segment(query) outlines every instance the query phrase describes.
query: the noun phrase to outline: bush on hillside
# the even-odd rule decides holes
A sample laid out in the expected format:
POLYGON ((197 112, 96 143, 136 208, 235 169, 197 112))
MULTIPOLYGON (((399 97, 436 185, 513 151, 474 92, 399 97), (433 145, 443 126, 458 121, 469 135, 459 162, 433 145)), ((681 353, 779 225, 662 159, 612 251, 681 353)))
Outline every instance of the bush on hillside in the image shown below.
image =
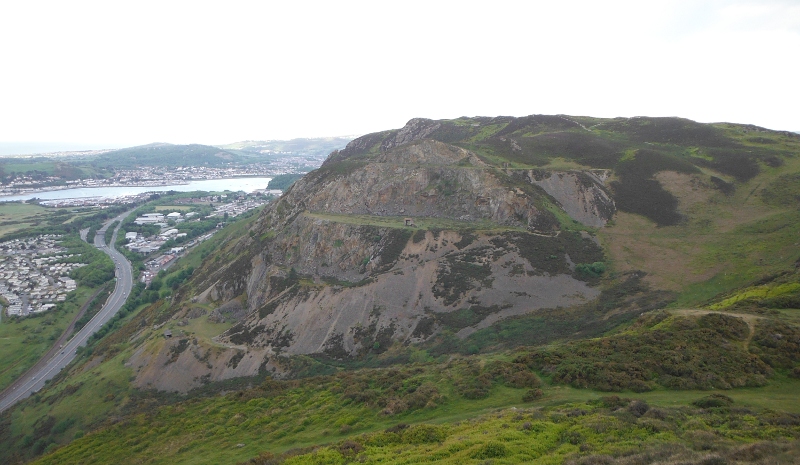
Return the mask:
POLYGON ((723 315, 708 315, 709 320, 677 317, 652 329, 642 330, 599 339, 575 341, 558 347, 536 349, 514 360, 551 375, 554 382, 607 391, 633 390, 638 392, 651 390, 658 385, 674 389, 728 389, 734 387, 763 385, 772 372, 769 366, 759 358, 750 354, 733 341, 740 340, 741 319, 723 315), (715 324, 722 326, 711 328, 715 324))

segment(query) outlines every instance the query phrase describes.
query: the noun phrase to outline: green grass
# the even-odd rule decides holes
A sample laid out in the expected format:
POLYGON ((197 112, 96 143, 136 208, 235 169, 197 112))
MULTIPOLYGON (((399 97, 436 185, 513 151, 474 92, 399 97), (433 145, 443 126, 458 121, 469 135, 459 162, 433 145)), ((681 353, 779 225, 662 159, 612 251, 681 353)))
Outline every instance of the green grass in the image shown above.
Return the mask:
POLYGON ((652 390, 658 386, 677 390, 688 389, 725 389, 766 385, 769 379, 780 367, 766 357, 756 357, 743 341, 747 340, 750 330, 747 324, 739 318, 714 313, 692 318, 669 316, 663 312, 641 317, 628 331, 599 339, 589 339, 570 342, 559 346, 535 349, 521 356, 517 360, 535 369, 544 371, 552 376, 554 381, 578 387, 587 387, 610 391, 630 389, 640 392, 652 390))
POLYGON ((38 205, 15 202, 9 202, 5 203, 0 203, 0 238, 9 234, 34 227, 45 221, 54 210, 45 208, 38 205))
MULTIPOLYGON (((722 464, 724 457, 737 458, 751 452, 750 443, 759 440, 766 451, 761 455, 788 459, 797 449, 797 445, 783 445, 782 440, 796 440, 798 434, 790 428, 775 427, 760 429, 756 427, 760 416, 707 411, 694 407, 675 409, 653 408, 645 403, 620 399, 623 408, 608 407, 616 401, 611 400, 592 403, 579 403, 544 409, 507 409, 478 417, 468 422, 459 422, 442 426, 420 425, 359 436, 313 451, 303 451, 278 457, 287 464, 328 463, 345 463, 354 459, 371 463, 418 463, 434 461, 438 463, 527 463, 560 464, 567 460, 598 457, 593 463, 607 463, 613 457, 642 457, 636 463, 651 463, 653 459, 647 455, 703 458, 708 458, 707 448, 712 448, 722 464), (709 424, 724 423, 725 432, 718 435, 704 433, 709 424)), ((268 459, 272 454, 264 453, 261 458, 268 459)))
POLYGON ((479 130, 474 134, 465 140, 464 143, 472 143, 483 140, 493 135, 504 128, 508 123, 503 123, 501 124, 493 124, 481 126, 479 130))
MULTIPOLYGON (((72 441, 75 437, 99 427, 109 418, 125 414, 133 399, 147 399, 153 397, 135 390, 130 382, 134 373, 125 364, 132 354, 131 337, 142 328, 137 323, 130 324, 148 305, 143 304, 128 312, 116 325, 120 328, 94 344, 88 349, 80 351, 79 357, 67 370, 63 371, 37 395, 24 401, 5 417, 0 416, 0 458, 0 462, 39 455, 47 448, 72 441)), ((166 278, 200 262, 204 251, 223 246, 230 239, 244 233, 256 216, 239 219, 181 258, 171 269, 166 278)), ((189 320, 189 325, 181 329, 207 341, 230 327, 229 323, 216 324, 208 322, 205 317, 189 320)), ((3 361, 14 359, 6 351, 19 355, 21 338, 8 338, 6 344, 0 345, 3 361)), ((16 326, 41 324, 41 317, 10 324, 0 323, 0 333, 17 330, 16 326)), ((79 288, 84 301, 89 294, 84 288, 79 288)), ((39 346, 30 345, 21 347, 31 352, 39 346)), ((31 364, 39 358, 31 356, 31 364)), ((0 339, 1 344, 7 339, 0 339)))
POLYGON ((770 285, 764 285, 751 287, 736 293, 736 294, 721 301, 708 306, 710 310, 720 310, 731 306, 738 302, 748 299, 761 298, 770 298, 782 296, 795 293, 800 289, 800 283, 796 282, 770 285))
POLYGON ((35 171, 46 173, 48 175, 53 175, 56 170, 56 162, 52 161, 45 161, 41 162, 3 162, 2 165, 3 170, 7 173, 16 173, 20 174, 35 171))
MULTIPOLYGON (((472 400, 461 397, 450 382, 452 372, 437 365, 421 366, 423 378, 436 381, 443 397, 439 404, 394 415, 381 414, 382 407, 347 398, 350 377, 316 378, 290 383, 286 389, 271 381, 257 389, 147 409, 77 440, 35 463, 117 463, 121 461, 143 461, 149 463, 235 463, 267 451, 274 455, 291 451, 286 463, 314 463, 330 452, 335 459, 332 463, 345 463, 335 452, 345 440, 359 442, 366 457, 378 461, 414 463, 427 456, 459 463, 476 463, 481 450, 498 441, 505 445, 504 464, 534 459, 556 464, 579 452, 615 453, 664 443, 687 444, 686 431, 711 429, 711 425, 725 425, 715 440, 737 445, 759 440, 796 438, 800 432, 791 426, 769 423, 775 415, 760 408, 799 410, 791 401, 800 388, 800 380, 782 379, 773 387, 724 391, 743 412, 706 411, 690 406, 690 402, 720 391, 655 391, 643 394, 620 394, 646 401, 648 409, 657 407, 665 411, 639 417, 631 416, 631 401, 619 401, 623 408, 616 413, 604 405, 602 392, 551 385, 544 386, 542 399, 529 403, 521 401, 526 390, 495 384, 485 398, 472 400), (406 431, 395 428, 400 437, 386 434, 385 430, 400 424, 412 424, 406 431), (332 444, 329 448, 305 450, 301 448, 332 444), (594 431, 597 421, 612 423, 594 431), (565 433, 578 430, 579 435, 565 433)), ((114 373, 96 370, 92 375, 108 380, 114 373)))
POLYGON ((11 318, 4 316, 0 325, 0 390, 5 388, 37 362, 53 345, 55 341, 67 327, 85 301, 96 291, 85 287, 80 287, 62 304, 63 310, 54 309, 41 315, 27 318, 11 318))
POLYGON ((89 431, 103 424, 110 414, 124 404, 130 389, 129 382, 131 370, 124 366, 124 355, 119 355, 95 367, 76 371, 67 382, 58 383, 44 393, 40 393, 23 402, 21 407, 13 409, 7 419, 9 428, 1 437, 7 445, 12 437, 16 445, 3 454, 7 461, 11 452, 40 454, 51 444, 62 444, 72 440, 78 431, 89 431), (54 426, 60 423, 71 425, 62 431, 58 431, 54 426))
MULTIPOLYGON (((188 319, 188 325, 179 327, 176 325, 171 324, 165 327, 175 330, 181 330, 191 336, 196 336, 205 340, 206 342, 213 343, 212 338, 218 336, 234 325, 230 322, 218 323, 213 323, 208 321, 207 314, 198 318, 188 319)), ((195 304, 194 307, 199 307, 208 310, 213 310, 213 306, 207 305, 199 305, 195 304)))
POLYGON ((95 221, 98 228, 101 220, 94 220, 100 215, 108 214, 97 208, 80 209, 76 212, 70 209, 47 208, 38 205, 19 202, 0 202, 0 241, 9 236, 13 238, 30 235, 68 232, 83 227, 88 227, 88 223, 95 221), (87 225, 81 225, 84 221, 87 225))
POLYGON ((362 225, 391 228, 397 228, 420 229, 424 230, 431 229, 492 231, 525 231, 525 228, 502 225, 487 220, 471 221, 461 221, 443 218, 419 217, 413 217, 416 227, 406 227, 404 221, 404 217, 397 216, 351 215, 314 212, 307 212, 303 214, 309 217, 338 223, 362 225))
POLYGON ((701 247, 688 264, 690 267, 704 269, 723 268, 708 281, 695 283, 686 286, 674 304, 677 308, 701 304, 722 293, 746 285, 763 277, 787 268, 800 257, 800 252, 795 245, 797 241, 795 226, 800 222, 800 212, 782 212, 773 214, 736 228, 729 232, 713 234, 700 234, 686 242, 701 247))
MULTIPOLYGON (((329 376, 282 382, 268 381, 260 387, 219 396, 182 398, 136 392, 127 383, 133 373, 124 363, 132 352, 123 344, 119 353, 105 353, 102 363, 84 368, 76 364, 71 376, 13 411, 8 434, 16 439, 40 444, 38 452, 75 440, 36 463, 115 463, 132 460, 153 463, 235 463, 265 452, 299 454, 296 458, 281 457, 291 464, 319 459, 326 449, 319 450, 316 456, 302 456, 303 448, 332 444, 336 449, 346 440, 361 443, 368 457, 389 459, 397 454, 415 462, 419 454, 443 454, 437 457, 468 462, 505 433, 516 431, 526 422, 551 420, 558 435, 571 410, 597 411, 597 401, 608 393, 555 384, 545 376, 542 397, 530 404, 522 401, 529 387, 514 387, 515 378, 495 369, 525 351, 454 359, 449 362, 347 372, 329 376), (400 423, 411 424, 429 423, 448 433, 441 441, 419 444, 410 439, 397 449, 390 443, 371 450, 373 436, 400 423), (456 451, 447 456, 441 449, 443 443, 449 451, 453 441, 463 443, 466 436, 470 438, 469 454, 456 451), (543 418, 514 419, 521 415, 535 414, 533 410, 497 411, 514 407, 519 409, 542 408, 543 418), (122 422, 102 423, 108 417, 121 418, 122 422), (594 403, 577 406, 564 404, 589 401, 594 403), (52 432, 59 425, 67 425, 57 434, 52 432), (84 437, 75 437, 98 428, 84 437)), ((777 373, 765 386, 718 390, 668 390, 660 387, 642 394, 623 391, 620 396, 640 398, 652 406, 683 409, 684 420, 671 426, 659 422, 621 419, 630 424, 614 434, 613 449, 606 448, 608 432, 596 437, 579 428, 585 449, 559 438, 554 447, 546 447, 538 459, 558 462, 579 452, 618 451, 647 447, 664 441, 687 446, 686 431, 723 423, 731 434, 718 437, 732 447, 756 440, 795 437, 798 430, 769 423, 776 413, 761 412, 761 408, 799 413, 800 380, 777 373), (719 392, 733 399, 737 407, 756 410, 729 418, 688 407, 692 400, 719 392), (763 422, 766 426, 755 429, 741 426, 742 422, 763 422)), ((545 439, 540 436, 526 436, 505 442, 508 462, 522 460, 522 451, 529 451, 545 439)), ((182 329, 206 338, 219 328, 201 323, 201 317, 182 329)), ((593 413, 576 416, 591 421, 593 413)), ((600 410, 601 415, 611 415, 613 411, 600 410)), ((664 321, 651 327, 663 328, 664 321)), ((568 420, 570 430, 577 425, 568 420)))
POLYGON ((188 211, 193 209, 193 206, 185 205, 158 205, 154 207, 156 212, 169 211, 169 212, 176 211, 188 211))

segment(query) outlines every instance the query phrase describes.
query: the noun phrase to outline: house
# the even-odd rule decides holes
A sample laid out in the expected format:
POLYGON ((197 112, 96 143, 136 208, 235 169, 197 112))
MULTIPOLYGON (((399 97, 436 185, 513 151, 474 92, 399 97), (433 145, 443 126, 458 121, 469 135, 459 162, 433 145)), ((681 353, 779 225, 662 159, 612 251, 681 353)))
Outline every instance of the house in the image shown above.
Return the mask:
POLYGON ((405 218, 404 220, 405 226, 416 227, 415 222, 414 224, 413 218, 405 218))

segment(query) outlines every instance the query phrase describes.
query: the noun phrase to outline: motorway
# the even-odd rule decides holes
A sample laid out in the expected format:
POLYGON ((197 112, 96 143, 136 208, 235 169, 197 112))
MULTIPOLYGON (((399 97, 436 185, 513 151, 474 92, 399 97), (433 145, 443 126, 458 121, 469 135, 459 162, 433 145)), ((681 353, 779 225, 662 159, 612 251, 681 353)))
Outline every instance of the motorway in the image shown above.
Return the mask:
POLYGON ((90 336, 111 319, 124 304, 132 288, 132 269, 130 264, 124 256, 114 248, 119 226, 114 231, 110 245, 105 245, 105 233, 110 224, 117 221, 121 222, 130 212, 126 212, 110 220, 96 233, 94 241, 95 246, 109 255, 115 263, 115 275, 117 279, 115 288, 100 311, 71 339, 65 343, 55 355, 45 362, 41 361, 16 381, 0 395, 0 413, 20 400, 26 398, 41 389, 47 380, 51 379, 65 367, 75 358, 77 348, 85 345, 90 336))

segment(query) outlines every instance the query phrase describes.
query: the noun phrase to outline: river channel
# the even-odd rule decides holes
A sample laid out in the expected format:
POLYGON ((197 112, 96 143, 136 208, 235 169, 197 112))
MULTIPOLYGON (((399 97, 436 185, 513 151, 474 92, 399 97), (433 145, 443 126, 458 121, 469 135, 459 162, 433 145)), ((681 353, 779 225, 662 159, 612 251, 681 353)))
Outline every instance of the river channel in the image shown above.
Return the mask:
POLYGON ((207 180, 198 180, 190 181, 186 184, 147 186, 125 186, 67 189, 7 196, 0 196, 0 202, 26 200, 34 198, 45 200, 68 199, 97 197, 108 198, 114 198, 148 192, 175 191, 181 192, 200 191, 242 191, 249 193, 258 189, 265 189, 272 178, 266 177, 242 177, 234 178, 207 180))

